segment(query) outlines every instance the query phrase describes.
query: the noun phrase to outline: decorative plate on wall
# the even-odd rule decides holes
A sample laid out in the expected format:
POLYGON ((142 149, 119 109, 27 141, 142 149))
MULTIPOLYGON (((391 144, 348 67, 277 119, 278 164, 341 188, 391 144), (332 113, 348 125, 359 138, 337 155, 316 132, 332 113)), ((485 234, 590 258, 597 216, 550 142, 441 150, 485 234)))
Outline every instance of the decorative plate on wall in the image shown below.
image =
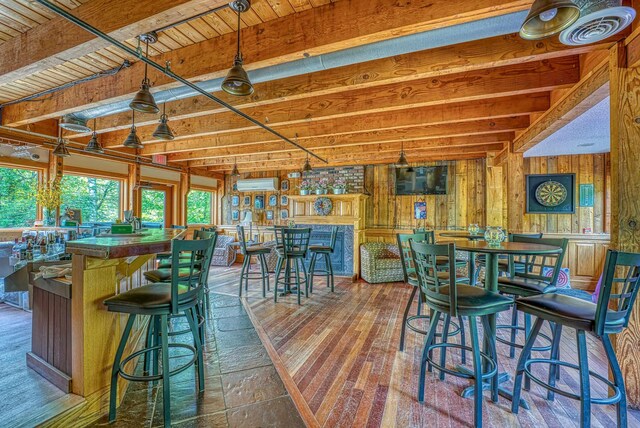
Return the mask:
POLYGON ((314 210, 318 215, 322 216, 326 216, 330 214, 332 210, 333 206, 331 200, 326 197, 320 197, 315 200, 314 205, 314 210))
POLYGON ((531 213, 563 214, 571 214, 575 212, 575 174, 539 174, 535 175, 527 175, 526 179, 527 201, 526 212, 531 213))

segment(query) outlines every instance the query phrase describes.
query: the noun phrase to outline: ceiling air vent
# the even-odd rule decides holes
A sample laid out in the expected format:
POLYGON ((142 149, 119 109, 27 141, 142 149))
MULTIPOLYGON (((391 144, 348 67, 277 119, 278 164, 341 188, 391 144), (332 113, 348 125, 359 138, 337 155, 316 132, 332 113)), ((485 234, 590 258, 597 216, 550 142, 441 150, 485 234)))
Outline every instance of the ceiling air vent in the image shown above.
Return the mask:
POLYGON ((581 13, 579 19, 572 25, 560 34, 560 40, 563 44, 570 45, 584 45, 600 41, 609 37, 621 31, 629 25, 634 20, 636 13, 634 9, 630 7, 621 6, 622 0, 576 0, 575 2, 580 8, 581 13))

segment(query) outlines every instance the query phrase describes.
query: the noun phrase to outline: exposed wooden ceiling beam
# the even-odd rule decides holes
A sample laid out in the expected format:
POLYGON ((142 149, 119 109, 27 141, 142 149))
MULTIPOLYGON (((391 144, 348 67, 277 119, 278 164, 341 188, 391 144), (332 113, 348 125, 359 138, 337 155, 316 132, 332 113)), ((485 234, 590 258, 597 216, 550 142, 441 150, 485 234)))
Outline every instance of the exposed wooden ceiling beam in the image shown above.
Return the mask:
MULTIPOLYGON (((493 134, 484 134, 456 137, 434 138, 415 140, 399 139, 381 142, 377 140, 369 142, 355 144, 341 140, 332 141, 327 145, 314 147, 314 150, 329 149, 342 152, 349 152, 352 148, 367 147, 369 151, 374 152, 383 148, 394 147, 399 150, 402 140, 406 150, 428 148, 456 148, 493 143, 513 141, 514 132, 500 132, 493 134)), ((193 166, 202 166, 219 162, 228 163, 233 163, 234 159, 241 161, 252 158, 257 155, 274 154, 285 154, 297 152, 282 146, 268 150, 263 149, 267 145, 248 145, 250 146, 228 147, 206 152, 206 156, 200 157, 193 157, 173 161, 177 163, 184 162, 193 166)), ((309 144, 317 144, 310 140, 309 144)))
MULTIPOLYGON (((247 70, 254 69, 291 61, 310 55, 317 55, 382 40, 525 10, 530 6, 532 0, 481 0, 457 2, 424 0, 416 0, 408 3, 379 0, 345 0, 308 10, 290 16, 242 29, 243 53, 247 70)), ((46 99, 18 106, 8 106, 3 114, 3 124, 17 125, 53 117, 79 110, 131 97, 137 90, 143 77, 143 64, 138 62, 131 67, 122 71, 116 75, 88 82, 54 94, 46 99)), ((175 73, 191 80, 201 80, 223 76, 230 66, 235 52, 235 34, 231 33, 153 57, 158 64, 170 60, 175 73)), ((151 78, 156 88, 176 87, 176 83, 167 77, 158 73, 152 73, 151 78)), ((104 28, 98 23, 94 22, 100 28, 104 28)), ((123 12, 129 11, 123 6, 123 12)))
MULTIPOLYGON (((324 96, 347 90, 355 90, 396 83, 406 83, 411 80, 426 79, 440 76, 489 68, 493 68, 578 54, 607 47, 612 43, 595 44, 578 47, 569 47, 554 39, 533 42, 524 40, 516 34, 512 34, 402 55, 261 83, 255 85, 255 95, 248 99, 239 100, 219 91, 216 95, 238 107, 246 108, 247 113, 260 118, 268 117, 271 122, 278 120, 262 112, 268 110, 275 111, 282 102, 290 102, 303 98, 324 96), (259 109, 255 107, 274 104, 267 108, 259 109)), ((174 124, 183 119, 217 113, 224 111, 218 105, 203 97, 193 97, 187 99, 169 102, 166 106, 168 114, 174 124)), ((130 127, 130 114, 122 113, 97 119, 96 128, 102 133, 130 127)), ((139 127, 157 124, 157 115, 141 115, 136 119, 139 127)))
MULTIPOLYGON (((462 152, 458 153, 452 153, 442 154, 436 153, 423 155, 412 159, 411 163, 414 164, 431 161, 445 161, 475 159, 484 158, 487 156, 487 152, 462 152)), ((358 165, 393 164, 398 160, 398 154, 381 157, 368 157, 345 161, 330 162, 329 164, 317 165, 313 165, 314 168, 319 168, 358 165)), ((240 174, 256 171, 283 170, 300 170, 302 165, 290 165, 274 162, 255 162, 251 164, 245 164, 240 174)), ((232 168, 222 167, 209 167, 208 170, 219 172, 228 171, 232 168)))
MULTIPOLYGON (((190 161, 186 164, 194 167, 217 166, 226 166, 230 168, 237 163, 240 168, 245 164, 260 161, 269 161, 279 163, 287 163, 292 162, 296 165, 302 166, 306 157, 303 153, 299 152, 283 152, 236 157, 222 157, 203 160, 190 161)), ((395 142, 356 146, 345 148, 326 149, 318 150, 330 162, 349 160, 359 157, 392 155, 397 157, 402 147, 402 142, 395 142)), ((432 153, 437 152, 441 154, 450 152, 455 153, 463 151, 472 152, 496 150, 500 150, 510 142, 493 140, 487 143, 476 142, 453 146, 446 145, 422 144, 426 141, 412 141, 404 144, 404 151, 410 159, 423 153, 432 153)))
MULTIPOLYGON (((0 58, 5 58, 0 63, 0 85, 8 83, 34 73, 51 68, 108 46, 107 42, 100 39, 62 18, 55 16, 50 20, 29 30, 20 36, 12 38, 0 45, 0 58)), ((72 11, 74 15, 119 40, 126 40, 176 21, 186 16, 194 15, 228 3, 227 0, 161 0, 132 2, 127 0, 93 0, 80 5, 72 11)))
POLYGON ((515 139, 513 144, 515 152, 523 152, 533 147, 566 125, 609 95, 609 86, 608 57, 588 73, 544 113, 533 122, 530 127, 515 139))

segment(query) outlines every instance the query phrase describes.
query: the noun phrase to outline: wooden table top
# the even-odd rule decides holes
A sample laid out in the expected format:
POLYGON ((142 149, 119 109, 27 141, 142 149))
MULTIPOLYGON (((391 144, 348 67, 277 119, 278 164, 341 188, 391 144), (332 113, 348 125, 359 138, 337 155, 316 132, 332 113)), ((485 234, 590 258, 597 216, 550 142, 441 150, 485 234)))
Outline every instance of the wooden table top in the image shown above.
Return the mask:
POLYGON ((524 255, 553 254, 561 251, 560 247, 548 245, 531 243, 517 242, 502 242, 500 246, 491 246, 485 241, 463 240, 453 240, 457 250, 484 253, 496 253, 501 254, 524 255))
POLYGON ((171 241, 176 238, 180 238, 188 231, 179 229, 147 229, 138 234, 130 235, 119 235, 97 236, 67 242, 66 251, 72 254, 76 254, 105 259, 111 259, 167 252, 171 250, 171 241))
POLYGON ((483 233, 471 234, 470 232, 466 231, 455 231, 451 232, 442 232, 438 235, 442 237, 455 238, 462 238, 472 240, 477 240, 484 239, 484 235, 483 233))

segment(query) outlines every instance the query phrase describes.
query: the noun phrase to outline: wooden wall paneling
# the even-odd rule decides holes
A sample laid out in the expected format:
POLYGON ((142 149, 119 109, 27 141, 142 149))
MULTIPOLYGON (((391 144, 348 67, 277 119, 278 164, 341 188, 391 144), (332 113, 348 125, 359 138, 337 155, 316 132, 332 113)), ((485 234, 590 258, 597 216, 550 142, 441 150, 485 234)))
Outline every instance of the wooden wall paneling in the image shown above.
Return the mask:
MULTIPOLYGON (((466 224, 468 215, 467 210, 469 204, 468 197, 468 161, 461 161, 455 164, 455 171, 454 175, 455 179, 454 185, 455 185, 454 193, 456 202, 455 207, 456 209, 455 224, 466 224)), ((440 228, 445 225, 439 224, 440 228)))
POLYGON ((510 232, 518 232, 523 230, 523 220, 525 209, 525 190, 523 164, 523 157, 521 153, 510 153, 507 158, 507 186, 508 194, 507 215, 507 230, 510 232))
MULTIPOLYGON (((565 215, 558 215, 558 226, 557 233, 571 233, 571 216, 565 215)), ((557 173, 566 173, 573 172, 571 165, 571 158, 568 156, 562 156, 558 157, 557 166, 558 164, 557 173)))
MULTIPOLYGON (((558 231, 558 214, 548 214, 546 217, 546 226, 544 232, 548 233, 552 231, 558 231)), ((553 156, 547 158, 547 173, 552 174, 557 172, 557 166, 558 158, 553 156)))
MULTIPOLYGON (((585 228, 590 228, 593 232, 594 226, 594 207, 583 207, 579 206, 579 192, 580 184, 594 184, 594 156, 586 155, 579 155, 579 173, 577 174, 576 193, 576 211, 579 212, 579 222, 578 233, 582 233, 585 228)), ((594 201, 595 199, 595 188, 594 190, 594 201)))
POLYGON ((604 210, 605 200, 605 183, 606 179, 605 174, 606 174, 605 167, 605 154, 595 154, 593 157, 593 173, 594 195, 593 220, 593 233, 604 233, 604 223, 605 214, 604 210))
POLYGON ((489 166, 487 162, 485 170, 486 179, 485 210, 486 213, 483 225, 500 226, 504 227, 503 208, 504 201, 503 182, 503 166, 489 166))

